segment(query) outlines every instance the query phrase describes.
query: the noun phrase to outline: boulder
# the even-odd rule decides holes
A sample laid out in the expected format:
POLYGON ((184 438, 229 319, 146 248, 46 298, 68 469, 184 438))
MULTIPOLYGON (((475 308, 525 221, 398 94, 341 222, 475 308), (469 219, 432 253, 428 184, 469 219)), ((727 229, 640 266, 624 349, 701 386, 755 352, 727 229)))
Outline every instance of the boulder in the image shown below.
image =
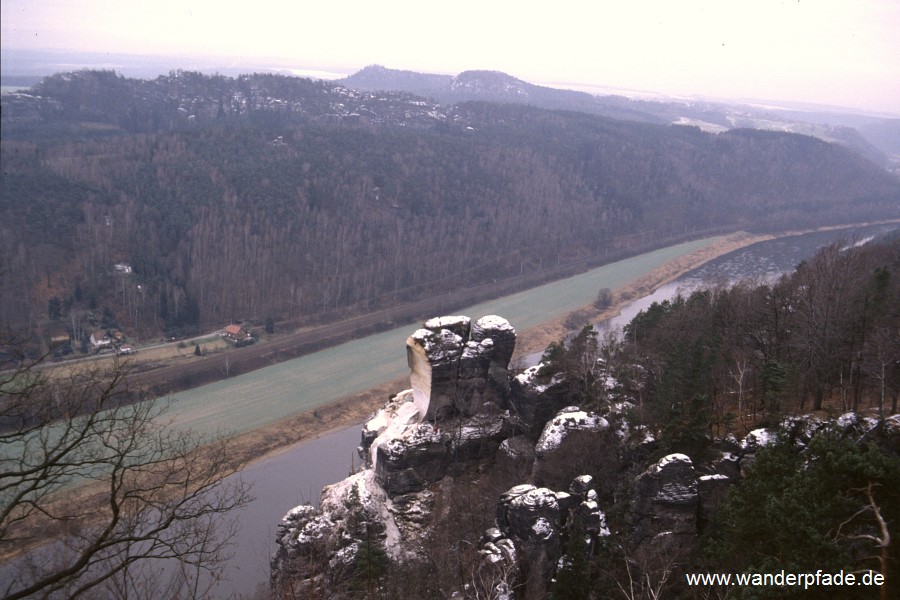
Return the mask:
POLYGON ((673 546, 691 545, 695 543, 698 530, 697 518, 698 500, 698 482, 691 459, 683 454, 671 454, 659 460, 636 479, 636 494, 631 513, 635 524, 634 544, 637 551, 653 556, 659 552, 676 550, 673 546))
POLYGON ((540 374, 542 364, 529 368, 511 380, 510 387, 509 401, 513 411, 522 420, 524 431, 535 438, 540 435, 546 423, 563 408, 569 404, 569 396, 561 380, 557 378, 553 378, 546 382, 540 374))
POLYGON ((557 488, 565 486, 574 475, 573 471, 584 472, 581 467, 598 461, 613 462, 617 461, 615 448, 605 448, 611 444, 618 447, 619 441, 615 435, 603 436, 609 429, 609 424, 603 417, 576 407, 565 407, 546 424, 535 446, 535 457, 532 472, 534 484, 557 488))
POLYGON ((388 439, 375 447, 375 475, 378 482, 390 497, 418 491, 443 478, 447 473, 451 455, 451 436, 446 432, 442 432, 429 423, 421 423, 406 430, 401 436, 388 439))
POLYGON ((532 438, 522 435, 505 439, 500 443, 496 455, 496 464, 498 469, 505 473, 522 477, 531 473, 534 460, 534 442, 532 438))

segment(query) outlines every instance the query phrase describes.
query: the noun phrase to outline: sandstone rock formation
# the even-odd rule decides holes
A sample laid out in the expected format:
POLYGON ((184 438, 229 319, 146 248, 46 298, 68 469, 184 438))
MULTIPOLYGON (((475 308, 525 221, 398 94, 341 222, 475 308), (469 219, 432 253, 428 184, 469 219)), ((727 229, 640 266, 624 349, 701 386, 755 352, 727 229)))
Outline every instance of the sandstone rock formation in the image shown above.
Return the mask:
POLYGON ((506 320, 496 316, 486 316, 470 326, 470 318, 463 316, 432 318, 409 337, 406 344, 408 361, 411 371, 410 379, 415 402, 420 408, 424 420, 439 421, 456 416, 468 417, 481 413, 487 405, 499 406, 503 404, 509 388, 507 370, 515 345, 515 331, 506 320))
POLYGON ((393 561, 406 559, 432 506, 432 493, 428 488, 448 476, 462 473, 473 463, 493 457, 501 443, 519 430, 506 407, 509 388, 507 370, 515 345, 515 331, 504 318, 493 316, 484 317, 471 326, 469 317, 456 316, 430 319, 406 341, 412 388, 397 394, 364 425, 359 452, 363 462, 363 470, 323 491, 320 509, 302 505, 288 512, 278 527, 277 549, 272 561, 273 580, 286 577, 310 581, 310 586, 326 587, 330 579, 346 577, 359 550, 362 523, 366 523, 365 536, 377 532, 377 541, 393 561), (328 576, 313 571, 324 564, 329 566, 328 576))
MULTIPOLYGON (((636 407, 624 399, 593 404, 591 410, 568 405, 565 378, 537 365, 512 378, 507 367, 515 346, 515 332, 506 320, 491 315, 472 323, 467 316, 431 318, 406 341, 412 388, 398 393, 363 426, 359 450, 364 469, 323 491, 320 509, 302 505, 288 512, 279 526, 272 565, 273 581, 286 578, 302 582, 299 595, 314 591, 320 595, 353 574, 356 559, 374 542, 395 563, 433 564, 423 550, 437 524, 449 514, 450 501, 460 480, 471 484, 494 476, 493 498, 497 498, 494 523, 468 546, 478 550, 472 581, 459 588, 440 592, 447 597, 546 598, 554 578, 573 562, 569 542, 585 538, 589 555, 600 539, 611 535, 602 504, 618 502, 623 509, 613 546, 623 549, 639 577, 674 564, 687 564, 698 548, 698 541, 727 492, 751 467, 758 452, 784 436, 801 449, 826 428, 857 438, 879 435, 882 446, 900 448, 900 415, 881 423, 850 413, 829 421, 809 416, 788 419, 778 428, 753 430, 741 439, 731 436, 712 441, 701 461, 679 453, 662 454, 656 431, 628 422, 636 407)), ((465 514, 490 515, 492 498, 465 514)), ((467 504, 467 488, 454 496, 467 504)))

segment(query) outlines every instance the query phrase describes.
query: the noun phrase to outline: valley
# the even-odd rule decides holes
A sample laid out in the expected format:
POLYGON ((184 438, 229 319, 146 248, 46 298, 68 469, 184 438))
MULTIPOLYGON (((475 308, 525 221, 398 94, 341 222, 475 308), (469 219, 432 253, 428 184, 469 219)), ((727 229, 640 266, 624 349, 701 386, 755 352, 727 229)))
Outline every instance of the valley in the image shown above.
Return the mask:
MULTIPOLYGON (((396 508, 412 532, 420 515, 454 514, 469 524, 467 552, 447 559, 475 568, 477 523, 514 502, 564 502, 577 495, 594 543, 608 533, 596 503, 597 489, 615 518, 633 511, 640 546, 654 513, 640 497, 622 504, 636 469, 669 469, 688 489, 713 467, 703 452, 735 450, 749 466, 756 457, 751 429, 759 425, 776 427, 809 405, 817 428, 823 411, 870 406, 880 385, 882 411, 892 389, 889 294, 895 293, 889 245, 859 250, 869 238, 846 240, 847 248, 830 247, 796 275, 728 290, 723 286, 639 312, 625 338, 602 340, 583 327, 615 316, 624 307, 708 261, 765 240, 786 240, 806 232, 846 231, 881 222, 889 231, 900 223, 900 179, 896 178, 894 122, 877 116, 842 115, 827 124, 811 113, 795 119, 760 107, 644 101, 549 90, 495 71, 430 76, 370 67, 337 83, 258 73, 232 76, 179 71, 147 80, 130 79, 108 70, 84 70, 50 76, 2 97, 3 138, 0 140, 0 321, 11 334, 1 342, 4 462, 25 488, 12 519, 26 543, 1 538, 3 558, 32 559, 35 573, 43 569, 38 547, 57 524, 51 515, 58 509, 99 506, 100 510, 63 517, 89 530, 107 517, 112 529, 149 525, 148 506, 188 511, 187 522, 207 511, 222 516, 251 503, 238 475, 290 449, 361 422, 390 401, 363 440, 365 468, 330 499, 357 546, 342 547, 329 583, 347 592, 361 581, 355 558, 385 548, 395 560, 409 551, 381 517, 396 508), (613 446, 577 448, 554 464, 541 428, 573 419, 595 434, 606 420, 637 427, 613 446), (405 360, 402 349, 409 334, 425 320, 440 315, 499 315, 469 339, 469 319, 432 323, 405 360), (119 520, 121 502, 141 496, 142 485, 184 475, 183 485, 153 487, 131 522, 119 520), (208 485, 223 502, 191 514, 192 493, 208 485), (576 467, 600 476, 600 487, 570 481, 576 467), (494 452, 504 435, 533 456, 494 452), (49 480, 20 467, 44 456, 49 480), (416 465, 416 443, 438 462, 416 465), (724 433, 748 434, 737 451, 724 433), (468 366, 442 361, 461 349, 468 366), (161 414, 135 398, 158 397, 161 414), (29 360, 54 359, 38 373, 29 360), (464 489, 485 492, 467 504, 464 489), (546 351, 544 365, 522 371, 546 351), (98 480, 69 492, 71 481, 98 480), (532 494, 535 483, 559 490, 532 494), (6 454, 23 449, 25 457, 17 463, 6 454)), ((327 517, 303 507, 279 525, 280 560, 296 559, 298 531, 327 517)), ((288 562, 274 570, 296 589, 326 590, 323 570, 288 562)), ((531 535, 511 520, 487 536, 507 549, 531 535)), ((562 512, 534 531, 571 540, 579 538, 562 512)), ((177 543, 213 531, 163 529, 177 543)), ((460 544, 438 522, 425 538, 460 544)), ((98 569, 124 554, 101 547, 98 569)), ((496 564, 505 564, 498 546, 478 545, 496 564)), ((396 563, 397 572, 411 578, 417 563, 396 563)), ((686 530, 692 536, 708 525, 691 517, 686 530)), ((194 549, 173 558, 184 567, 194 549)))

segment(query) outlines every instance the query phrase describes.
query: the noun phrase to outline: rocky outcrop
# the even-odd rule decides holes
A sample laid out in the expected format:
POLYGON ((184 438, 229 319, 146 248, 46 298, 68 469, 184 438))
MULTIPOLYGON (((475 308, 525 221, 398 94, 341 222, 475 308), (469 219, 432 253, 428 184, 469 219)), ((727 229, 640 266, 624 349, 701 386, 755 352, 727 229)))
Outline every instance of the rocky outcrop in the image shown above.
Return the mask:
POLYGON ((474 416, 484 411, 486 406, 502 406, 508 393, 507 368, 515 346, 515 331, 506 320, 496 316, 484 317, 471 326, 469 318, 464 316, 432 318, 409 337, 406 344, 411 383, 416 404, 424 409, 423 419, 430 421, 441 421, 449 418, 474 416))
POLYGON ((556 414, 570 403, 566 388, 561 377, 554 377, 547 381, 541 375, 542 364, 529 368, 510 381, 510 405, 515 415, 522 421, 525 431, 536 438, 541 432, 545 424, 556 414))
POLYGON ((429 535, 442 520, 486 514, 482 503, 473 509, 468 491, 458 487, 460 480, 498 495, 494 524, 481 535, 475 576, 465 590, 447 590, 448 597, 546 598, 553 580, 574 563, 576 540, 588 555, 599 539, 611 535, 601 504, 624 500, 622 518, 617 522, 616 547, 625 549, 639 577, 677 564, 685 566, 695 554, 700 539, 729 490, 751 468, 758 452, 784 437, 801 449, 824 429, 859 439, 876 436, 884 448, 900 448, 900 415, 881 423, 851 413, 829 421, 809 416, 788 419, 778 428, 752 430, 740 440, 731 435, 711 442, 701 461, 676 452, 659 458, 661 443, 650 429, 629 423, 635 407, 623 399, 594 407, 597 412, 567 405, 566 381, 537 366, 512 379, 506 369, 515 345, 515 330, 501 317, 486 317, 473 323, 466 316, 431 318, 407 340, 412 387, 392 397, 364 426, 359 449, 364 470, 324 490, 320 507, 300 506, 287 513, 278 528, 272 579, 286 578, 302 582, 298 595, 312 596, 352 575, 358 555, 369 555, 374 546, 395 562, 418 561, 433 567, 434 554, 426 553, 429 535))
POLYGON ((273 582, 286 578, 305 582, 304 593, 323 588, 352 574, 354 561, 363 543, 377 545, 393 560, 402 561, 413 555, 435 502, 430 487, 447 477, 461 474, 473 464, 494 456, 502 442, 517 432, 517 421, 507 409, 508 382, 507 367, 515 346, 515 331, 504 318, 488 316, 471 325, 468 317, 458 316, 430 319, 406 341, 412 388, 397 394, 364 425, 358 450, 363 462, 363 470, 323 491, 319 509, 304 505, 288 511, 278 528, 277 549, 272 561, 273 582))
POLYGON ((390 497, 419 491, 451 474, 458 475, 474 462, 494 456, 502 441, 507 438, 514 429, 507 412, 496 415, 481 415, 465 419, 451 419, 439 425, 420 423, 407 429, 402 436, 387 439, 375 446, 374 470, 377 482, 390 497))
POLYGON ((488 581, 500 584, 521 586, 524 598, 533 599, 546 598, 563 549, 566 535, 587 535, 590 547, 599 537, 609 536, 604 513, 599 508, 591 476, 580 476, 571 482, 568 493, 528 484, 515 486, 502 495, 497 506, 496 527, 487 530, 481 539, 482 571, 492 576, 481 577, 481 581, 488 581), (497 576, 501 574, 505 575, 501 582, 497 576), (576 520, 580 527, 574 527, 576 520))
POLYGON ((602 452, 598 447, 604 438, 598 435, 609 430, 609 424, 606 419, 589 411, 585 411, 577 407, 571 406, 563 409, 547 422, 535 446, 532 478, 536 485, 560 487, 572 476, 566 466, 601 454, 616 456, 616 452, 602 452))
POLYGON ((636 495, 632 511, 632 515, 635 523, 632 541, 635 555, 651 558, 663 555, 684 556, 697 541, 698 481, 691 458, 683 454, 671 454, 660 459, 636 479, 636 495))
POLYGON ((313 596, 332 585, 352 577, 355 561, 363 543, 373 545, 396 556, 403 551, 398 543, 397 526, 388 505, 388 500, 378 487, 372 485, 371 471, 362 471, 323 490, 319 509, 309 505, 301 505, 290 510, 278 525, 276 536, 276 549, 271 562, 272 586, 278 588, 288 581, 293 592, 303 596, 313 596))

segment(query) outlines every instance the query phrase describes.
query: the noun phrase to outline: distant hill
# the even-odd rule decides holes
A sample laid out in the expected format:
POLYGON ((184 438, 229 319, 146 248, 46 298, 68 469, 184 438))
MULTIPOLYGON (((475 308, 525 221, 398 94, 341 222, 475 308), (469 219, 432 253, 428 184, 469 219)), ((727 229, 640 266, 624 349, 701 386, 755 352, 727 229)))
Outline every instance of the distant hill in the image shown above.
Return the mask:
POLYGON ((372 65, 338 82, 351 89, 371 91, 403 91, 431 98, 446 105, 469 101, 484 101, 498 103, 515 103, 556 110, 571 110, 613 118, 662 124, 669 121, 646 110, 634 107, 642 105, 625 97, 611 96, 599 97, 583 92, 558 89, 531 84, 499 71, 476 70, 463 72, 456 76, 427 74, 389 69, 379 65, 372 65))
POLYGON ((862 115, 794 109, 784 110, 754 106, 695 101, 636 100, 614 95, 597 96, 577 91, 534 85, 498 71, 466 71, 456 76, 428 74, 390 69, 379 65, 371 65, 338 82, 351 89, 370 91, 402 91, 431 98, 442 104, 476 101, 523 104, 555 110, 570 110, 608 117, 649 123, 694 125, 710 131, 720 131, 740 127, 800 133, 843 145, 862 154, 877 164, 900 171, 900 120, 862 115))

